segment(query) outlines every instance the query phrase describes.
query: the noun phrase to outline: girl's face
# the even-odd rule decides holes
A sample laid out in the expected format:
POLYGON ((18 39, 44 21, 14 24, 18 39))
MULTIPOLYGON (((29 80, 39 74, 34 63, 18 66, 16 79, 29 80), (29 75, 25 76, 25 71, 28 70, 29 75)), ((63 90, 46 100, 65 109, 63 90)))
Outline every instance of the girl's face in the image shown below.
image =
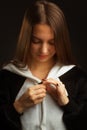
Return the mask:
POLYGON ((53 60, 53 56, 54 56, 56 52, 54 40, 54 34, 51 28, 49 28, 51 27, 45 24, 38 24, 36 25, 35 25, 33 30, 31 42, 31 60, 38 62, 47 62, 53 60))

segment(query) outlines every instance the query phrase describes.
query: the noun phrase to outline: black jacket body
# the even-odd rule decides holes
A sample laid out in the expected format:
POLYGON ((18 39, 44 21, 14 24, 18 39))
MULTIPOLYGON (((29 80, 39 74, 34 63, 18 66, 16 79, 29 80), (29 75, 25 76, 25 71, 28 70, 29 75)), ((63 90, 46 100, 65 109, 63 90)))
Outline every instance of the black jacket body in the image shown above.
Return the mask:
MULTIPOLYGON (((66 126, 67 130, 82 130, 87 129, 87 76, 85 72, 80 68, 75 66, 75 67, 70 70, 58 78, 64 83, 66 88, 68 92, 69 100, 70 100, 68 104, 64 106, 61 107, 61 110, 62 108, 64 112, 63 116, 63 120, 66 126)), ((11 72, 7 70, 4 69, 0 71, 0 130, 21 130, 21 126, 20 117, 21 115, 14 109, 13 104, 17 94, 19 91, 21 87, 26 79, 26 78, 11 72)))

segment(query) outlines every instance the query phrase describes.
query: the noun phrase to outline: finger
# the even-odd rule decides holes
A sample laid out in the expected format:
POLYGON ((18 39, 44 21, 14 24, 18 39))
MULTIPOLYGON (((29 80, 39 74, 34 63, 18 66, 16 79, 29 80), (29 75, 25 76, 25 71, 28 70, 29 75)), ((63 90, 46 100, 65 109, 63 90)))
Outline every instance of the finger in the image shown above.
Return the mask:
POLYGON ((33 104, 34 105, 41 103, 43 100, 44 99, 38 99, 34 101, 33 104))
POLYGON ((65 87, 65 83, 64 85, 61 81, 57 87, 56 85, 57 93, 60 94, 64 94, 64 95, 68 96, 68 93, 65 87))
POLYGON ((35 102, 39 100, 43 100, 43 98, 47 95, 45 94, 40 94, 38 95, 34 95, 30 98, 31 102, 35 104, 35 102))
POLYGON ((57 87, 59 82, 57 80, 53 79, 49 78, 51 79, 44 80, 43 83, 44 84, 47 86, 48 85, 50 85, 50 87, 54 87, 55 89, 56 85, 57 87))
POLYGON ((57 101, 57 94, 55 89, 53 88, 48 87, 47 90, 47 92, 51 95, 53 99, 57 101))
POLYGON ((35 100, 38 99, 43 99, 46 95, 46 93, 40 93, 42 94, 35 95, 35 100))
POLYGON ((46 89, 42 88, 35 90, 30 89, 28 93, 29 93, 29 96, 41 94, 45 93, 46 95, 46 89))
POLYGON ((25 107, 28 108, 37 104, 43 101, 43 98, 38 98, 40 99, 32 100, 27 100, 29 101, 25 103, 25 107))
POLYGON ((28 88, 28 91, 42 89, 40 88, 46 89, 46 86, 42 84, 38 84, 40 85, 35 85, 31 87, 28 88))
POLYGON ((53 86, 53 84, 47 84, 46 86, 46 90, 49 91, 55 91, 56 87, 53 86))

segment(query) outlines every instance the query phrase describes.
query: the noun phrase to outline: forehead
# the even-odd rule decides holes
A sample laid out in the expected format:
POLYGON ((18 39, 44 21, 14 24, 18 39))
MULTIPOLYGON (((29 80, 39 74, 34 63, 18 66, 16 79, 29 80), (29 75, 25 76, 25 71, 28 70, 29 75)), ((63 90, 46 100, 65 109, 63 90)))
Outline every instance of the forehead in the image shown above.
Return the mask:
POLYGON ((45 24, 36 24, 33 29, 33 35, 39 37, 44 38, 42 37, 49 38, 53 39, 54 37, 54 33, 52 29, 49 25, 45 24))

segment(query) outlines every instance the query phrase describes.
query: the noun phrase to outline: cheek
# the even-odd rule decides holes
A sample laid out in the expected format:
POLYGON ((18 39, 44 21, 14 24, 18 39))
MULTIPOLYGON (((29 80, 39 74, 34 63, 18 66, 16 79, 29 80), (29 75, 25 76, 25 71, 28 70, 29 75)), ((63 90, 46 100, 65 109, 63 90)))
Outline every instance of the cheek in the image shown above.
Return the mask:
POLYGON ((38 51, 39 47, 35 45, 31 45, 31 53, 36 52, 38 51))
POLYGON ((55 54, 56 52, 56 51, 55 47, 53 47, 49 50, 51 50, 51 52, 55 54))
POLYGON ((34 48, 32 44, 31 43, 30 51, 31 55, 34 53, 34 48))

